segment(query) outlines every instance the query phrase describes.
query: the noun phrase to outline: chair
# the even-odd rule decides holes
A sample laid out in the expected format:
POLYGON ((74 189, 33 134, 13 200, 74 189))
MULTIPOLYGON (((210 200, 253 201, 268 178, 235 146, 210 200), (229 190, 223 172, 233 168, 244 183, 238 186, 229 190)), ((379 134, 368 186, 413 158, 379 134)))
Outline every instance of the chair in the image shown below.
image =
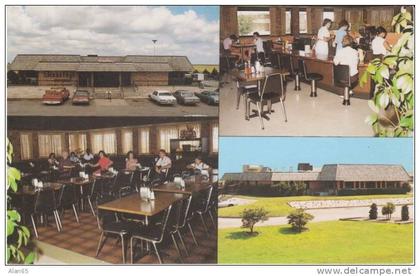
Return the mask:
POLYGON ((175 224, 173 224, 169 233, 171 236, 175 247, 179 255, 181 262, 183 261, 182 259, 182 255, 179 249, 176 239, 176 235, 178 235, 178 237, 185 251, 187 256, 189 256, 189 254, 184 241, 181 231, 187 227, 188 220, 187 222, 187 220, 190 215, 191 210, 191 206, 192 196, 191 196, 186 199, 182 201, 180 205, 178 205, 177 214, 177 219, 175 224))
POLYGON ((135 230, 131 233, 132 235, 130 239, 131 257, 131 263, 133 263, 134 255, 133 244, 134 240, 139 240, 147 242, 152 243, 159 262, 161 265, 163 262, 161 256, 157 247, 158 244, 162 243, 167 226, 169 217, 171 213, 172 205, 170 205, 164 212, 161 223, 157 224, 150 224, 139 228, 135 230))
MULTIPOLYGON (((125 263, 126 257, 125 237, 130 235, 130 233, 136 231, 136 228, 140 228, 141 224, 136 222, 124 221, 119 220, 117 214, 113 212, 96 209, 97 217, 97 223, 101 233, 96 253, 96 257, 98 256, 104 245, 109 235, 116 235, 120 237, 121 243, 122 257, 123 263, 125 263)), ((96 206, 113 200, 112 196, 104 196, 99 198, 98 198, 96 206)))
POLYGON ((93 202, 95 202, 102 196, 103 192, 103 183, 104 181, 105 180, 96 178, 93 182, 91 186, 90 192, 87 197, 90 208, 93 215, 96 216, 96 214, 95 210, 93 206, 93 202))
POLYGON ((279 57, 280 70, 281 69, 289 72, 289 76, 294 77, 295 85, 294 91, 299 91, 301 90, 300 83, 299 74, 300 73, 296 72, 292 56, 288 55, 284 55, 280 54, 279 57))
POLYGON ((256 93, 258 92, 258 88, 256 84, 246 85, 241 85, 241 84, 238 79, 236 82, 237 90, 237 104, 236 109, 239 109, 240 102, 240 98, 244 96, 247 96, 252 93, 256 93))
POLYGON ((196 210, 196 212, 200 217, 203 226, 205 230, 207 235, 209 234, 208 228, 205 222, 205 215, 208 214, 211 219, 214 228, 216 229, 216 226, 215 221, 212 214, 210 210, 212 199, 213 201, 214 196, 213 194, 215 190, 213 186, 211 185, 206 191, 206 195, 205 199, 202 203, 198 210, 196 210))
POLYGON ((354 83, 352 83, 350 74, 350 70, 348 65, 334 65, 333 72, 334 70, 334 82, 335 86, 342 87, 344 87, 344 94, 343 105, 350 105, 350 90, 354 87, 354 83))
POLYGON ((120 170, 117 174, 113 181, 113 183, 111 189, 111 194, 115 197, 121 197, 123 194, 123 192, 128 193, 133 190, 132 189, 132 184, 134 172, 124 170, 120 170))
POLYGON ((60 190, 58 200, 58 208, 62 210, 63 214, 64 213, 65 208, 72 207, 74 215, 76 219, 77 223, 79 223, 79 219, 76 207, 76 204, 78 204, 79 198, 77 195, 76 190, 74 185, 63 185, 60 190))
POLYGON ((303 59, 299 59, 298 62, 299 70, 299 74, 307 81, 311 82, 311 90, 310 97, 317 97, 317 91, 316 82, 323 79, 323 76, 317 73, 308 73, 307 70, 305 61, 303 59))
POLYGON ((284 104, 285 96, 285 91, 283 83, 283 76, 279 73, 274 73, 266 76, 263 83, 261 91, 249 95, 247 104, 246 113, 246 118, 249 119, 250 117, 250 104, 252 103, 256 105, 257 107, 256 115, 253 116, 259 116, 261 124, 261 128, 264 129, 263 117, 269 121, 269 117, 265 115, 267 113, 271 114, 272 110, 271 109, 273 100, 279 100, 282 105, 282 110, 285 118, 285 122, 287 122, 287 117, 285 108, 284 104), (264 105, 267 104, 268 112, 264 112, 264 105))
POLYGON ((58 233, 61 232, 62 226, 61 220, 57 209, 57 205, 55 195, 55 191, 49 188, 45 188, 36 192, 36 196, 34 208, 33 212, 30 215, 32 224, 34 228, 35 235, 38 239, 38 234, 35 221, 35 216, 39 215, 43 218, 47 219, 47 215, 52 213, 54 217, 58 233))

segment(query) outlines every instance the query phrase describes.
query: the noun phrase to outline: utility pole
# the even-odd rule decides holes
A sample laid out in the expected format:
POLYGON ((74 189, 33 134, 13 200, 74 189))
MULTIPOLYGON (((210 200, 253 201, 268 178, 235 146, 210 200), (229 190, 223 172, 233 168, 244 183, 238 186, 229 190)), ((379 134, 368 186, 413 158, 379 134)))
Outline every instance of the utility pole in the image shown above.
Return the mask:
POLYGON ((156 45, 157 41, 158 40, 154 39, 152 41, 154 44, 154 54, 156 57, 156 45))

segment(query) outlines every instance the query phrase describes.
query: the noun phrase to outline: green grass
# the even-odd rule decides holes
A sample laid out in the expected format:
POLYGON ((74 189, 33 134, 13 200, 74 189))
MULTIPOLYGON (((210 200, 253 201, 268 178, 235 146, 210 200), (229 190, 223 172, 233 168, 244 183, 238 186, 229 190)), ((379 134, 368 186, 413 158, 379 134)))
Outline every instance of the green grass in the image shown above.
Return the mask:
POLYGON ((194 70, 196 70, 201 73, 206 69, 207 69, 207 71, 211 73, 215 67, 218 72, 219 70, 219 65, 215 64, 194 64, 193 66, 194 70))
POLYGON ((388 223, 337 221, 329 222, 308 223, 309 230, 299 234, 292 232, 289 225, 259 227, 255 229, 260 233, 256 236, 250 236, 240 228, 220 229, 218 233, 218 263, 241 264, 411 264, 413 260, 413 224, 400 225, 388 223))
POLYGON ((269 212, 268 217, 284 216, 288 215, 293 208, 288 205, 288 202, 295 201, 322 200, 335 200, 340 199, 344 200, 361 199, 372 199, 391 198, 412 197, 412 194, 393 194, 391 195, 376 195, 354 196, 303 196, 281 197, 261 197, 241 196, 237 196, 239 197, 256 201, 252 203, 244 205, 221 208, 218 211, 219 217, 240 217, 241 212, 246 208, 265 208, 269 212))

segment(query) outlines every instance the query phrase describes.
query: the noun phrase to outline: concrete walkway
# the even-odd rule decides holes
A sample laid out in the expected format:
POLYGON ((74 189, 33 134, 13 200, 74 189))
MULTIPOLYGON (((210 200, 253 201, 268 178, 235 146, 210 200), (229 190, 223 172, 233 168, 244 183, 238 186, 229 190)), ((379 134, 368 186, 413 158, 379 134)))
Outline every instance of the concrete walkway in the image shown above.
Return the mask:
MULTIPOLYGON (((314 220, 311 222, 331 221, 338 220, 342 218, 361 217, 367 217, 370 207, 351 207, 347 208, 341 208, 319 209, 311 209, 306 211, 314 216, 314 220)), ((222 218, 218 217, 218 229, 240 227, 242 223, 240 218, 222 218)), ((262 223, 258 223, 257 226, 268 226, 283 225, 288 223, 287 217, 271 217, 266 221, 262 223)), ((401 212, 401 206, 397 206, 393 217, 400 218, 401 212)), ((411 217, 414 213, 413 212, 413 205, 409 205, 409 213, 411 217)), ((381 206, 378 209, 378 218, 384 218, 381 214, 381 206)))

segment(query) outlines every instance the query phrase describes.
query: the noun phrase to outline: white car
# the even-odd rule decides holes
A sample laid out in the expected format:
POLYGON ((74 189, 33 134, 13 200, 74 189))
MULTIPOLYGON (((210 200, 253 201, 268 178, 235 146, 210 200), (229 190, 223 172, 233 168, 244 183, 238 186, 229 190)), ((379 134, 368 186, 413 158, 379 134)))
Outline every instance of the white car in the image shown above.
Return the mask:
POLYGON ((171 92, 162 90, 161 91, 157 90, 150 95, 149 96, 152 100, 160 104, 165 105, 174 105, 177 101, 176 99, 171 92))
POLYGON ((236 198, 229 198, 225 200, 220 200, 219 198, 218 207, 218 208, 229 207, 235 206, 241 204, 240 199, 236 198))

